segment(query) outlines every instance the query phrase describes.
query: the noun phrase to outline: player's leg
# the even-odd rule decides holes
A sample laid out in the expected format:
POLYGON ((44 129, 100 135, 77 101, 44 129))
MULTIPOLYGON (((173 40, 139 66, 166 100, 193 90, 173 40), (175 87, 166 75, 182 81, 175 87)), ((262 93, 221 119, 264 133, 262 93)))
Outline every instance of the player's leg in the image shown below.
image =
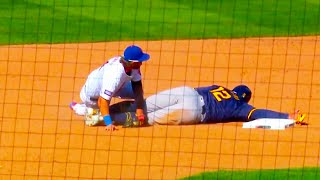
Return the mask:
POLYGON ((155 95, 151 96, 146 99, 148 122, 150 124, 165 124, 169 125, 188 124, 196 124, 200 122, 202 118, 202 108, 203 104, 201 104, 199 94, 191 87, 184 86, 182 87, 174 88, 169 90, 163 91, 155 95))
POLYGON ((193 96, 195 93, 193 88, 186 86, 182 86, 180 87, 179 87, 162 91, 154 95, 150 96, 146 98, 146 102, 147 112, 153 112, 176 104, 180 101, 179 100, 183 101, 183 99, 187 99, 188 97, 189 96, 193 96), (191 95, 190 94, 190 92, 192 92, 191 95))
POLYGON ((138 120, 135 114, 136 113, 132 111, 130 112, 124 112, 120 113, 110 114, 112 119, 113 120, 115 125, 122 125, 123 128, 138 127, 142 127, 150 125, 145 122, 146 123, 141 124, 141 121, 138 120))
MULTIPOLYGON (((122 125, 128 127, 140 127, 143 125, 136 124, 139 122, 138 121, 135 115, 135 112, 120 112, 118 113, 111 113, 110 115, 112 120, 115 125, 122 125)), ((85 124, 89 126, 96 126, 105 125, 105 124, 101 115, 99 114, 88 114, 90 113, 86 114, 84 120, 85 120, 85 124)))
POLYGON ((97 101, 85 101, 87 102, 79 103, 74 102, 70 103, 69 107, 78 115, 82 116, 86 114, 88 108, 91 108, 95 110, 99 110, 97 103, 97 101))
MULTIPOLYGON (((129 127, 137 127, 146 126, 148 125, 146 121, 143 125, 138 119, 137 119, 135 114, 136 112, 136 105, 135 101, 129 100, 125 101, 124 101, 113 104, 109 107, 110 113, 112 119, 116 125, 124 125, 122 126, 126 128, 129 127)), ((144 107, 143 107, 146 114, 146 107, 144 104, 144 107)))
POLYGON ((176 105, 169 106, 147 114, 148 118, 148 124, 152 125, 156 124, 165 125, 172 125, 191 124, 197 124, 200 122, 201 118, 198 113, 197 113, 192 109, 185 109, 183 108, 183 104, 174 104, 176 105))
POLYGON ((183 87, 177 87, 179 88, 170 89, 159 92, 146 98, 147 113, 156 111, 162 109, 163 109, 166 107, 177 104, 178 100, 182 94, 183 90, 183 87))
MULTIPOLYGON (((147 113, 148 126, 149 125, 159 124, 162 125, 169 125, 190 124, 195 124, 199 123, 201 119, 200 112, 200 107, 199 109, 191 108, 184 108, 184 104, 182 100, 181 103, 174 104, 170 106, 151 112, 147 113)), ((131 124, 135 121, 136 121, 135 112, 133 111, 127 111, 129 112, 124 112, 110 113, 111 117, 117 125, 122 125, 130 127, 135 126, 131 124)), ((194 104, 197 103, 196 101, 194 104)), ((187 102, 189 101, 184 101, 187 102)))
POLYGON ((110 105, 109 110, 111 114, 121 113, 128 112, 135 112, 136 110, 136 106, 135 101, 131 100, 126 100, 128 101, 123 101, 110 105))
MULTIPOLYGON (((138 124, 138 121, 135 115, 135 112, 119 112, 117 113, 110 113, 111 118, 114 124, 117 125, 122 125, 128 127, 139 127, 149 125, 147 124, 142 125, 138 124)), ((84 117, 85 124, 89 126, 96 126, 105 125, 103 118, 100 113, 92 113, 94 114, 87 113, 84 117)))
POLYGON ((98 109, 97 98, 96 99, 88 97, 86 94, 86 85, 84 85, 81 90, 80 93, 80 98, 82 102, 81 103, 73 102, 70 103, 69 106, 77 115, 81 115, 82 116, 86 114, 88 108, 98 109))
POLYGON ((72 102, 69 104, 69 106, 75 113, 76 114, 81 116, 85 115, 87 107, 86 106, 84 103, 80 103, 72 102))

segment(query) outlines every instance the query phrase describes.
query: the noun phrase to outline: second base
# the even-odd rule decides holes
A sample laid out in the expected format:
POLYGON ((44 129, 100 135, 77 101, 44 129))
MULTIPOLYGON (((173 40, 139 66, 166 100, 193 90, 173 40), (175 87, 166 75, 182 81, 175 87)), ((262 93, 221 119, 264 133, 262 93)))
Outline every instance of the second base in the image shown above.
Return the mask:
POLYGON ((243 123, 243 128, 259 128, 268 129, 279 130, 283 130, 289 127, 291 127, 295 125, 295 121, 291 119, 285 119, 267 118, 262 118, 243 123))

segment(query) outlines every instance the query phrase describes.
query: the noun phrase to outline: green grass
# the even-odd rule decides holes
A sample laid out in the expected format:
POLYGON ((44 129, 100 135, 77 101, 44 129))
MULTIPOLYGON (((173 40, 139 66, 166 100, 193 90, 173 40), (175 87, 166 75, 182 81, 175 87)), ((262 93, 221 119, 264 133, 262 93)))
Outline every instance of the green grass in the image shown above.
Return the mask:
POLYGON ((187 39, 224 38, 253 37, 258 36, 291 36, 320 34, 320 0, 314 0, 200 0, 1 0, 0 7, 0 44, 56 43, 67 42, 85 42, 129 40, 187 39))
POLYGON ((208 179, 212 180, 216 179, 223 180, 269 180, 277 179, 284 180, 313 180, 320 179, 320 168, 304 168, 302 169, 287 169, 267 170, 245 171, 223 171, 207 172, 196 175, 189 177, 183 178, 180 180, 203 180, 208 179))

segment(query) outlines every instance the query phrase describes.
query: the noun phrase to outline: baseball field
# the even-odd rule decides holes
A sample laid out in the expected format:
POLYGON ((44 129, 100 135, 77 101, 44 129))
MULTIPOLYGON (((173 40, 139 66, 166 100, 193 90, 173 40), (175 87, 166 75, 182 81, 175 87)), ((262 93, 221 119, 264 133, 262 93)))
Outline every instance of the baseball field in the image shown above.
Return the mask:
POLYGON ((320 173, 320 39, 320 2, 316 0, 277 0, 265 1, 233 0, 229 1, 203 0, 114 0, 2 0, 0 5, 0 179, 320 179, 320 173), (251 104, 259 108, 266 108, 278 111, 289 112, 299 109, 307 114, 308 126, 295 126, 285 130, 243 129, 241 122, 191 125, 185 126, 154 126, 142 128, 121 129, 112 133, 105 131, 104 127, 86 127, 83 118, 75 115, 68 106, 72 100, 80 101, 79 93, 89 73, 109 58, 123 53, 123 49, 130 44, 137 44, 151 55, 151 60, 142 65, 144 92, 146 97, 159 91, 183 85, 189 85, 194 87, 217 84, 231 88, 242 83, 247 84, 253 91, 251 104))

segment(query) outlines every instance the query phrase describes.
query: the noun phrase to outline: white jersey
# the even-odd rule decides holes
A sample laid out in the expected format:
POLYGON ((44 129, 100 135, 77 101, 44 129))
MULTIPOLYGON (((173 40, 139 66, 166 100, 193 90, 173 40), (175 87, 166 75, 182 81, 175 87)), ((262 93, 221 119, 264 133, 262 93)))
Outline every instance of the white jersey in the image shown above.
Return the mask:
POLYGON ((121 62, 121 56, 116 57, 112 58, 98 68, 91 72, 89 75, 83 88, 80 96, 82 96, 82 100, 86 99, 87 101, 91 99, 98 99, 99 96, 109 101, 112 97, 117 96, 121 90, 125 86, 127 86, 130 81, 140 81, 141 79, 140 69, 133 69, 130 76, 126 74, 125 70, 121 62))

